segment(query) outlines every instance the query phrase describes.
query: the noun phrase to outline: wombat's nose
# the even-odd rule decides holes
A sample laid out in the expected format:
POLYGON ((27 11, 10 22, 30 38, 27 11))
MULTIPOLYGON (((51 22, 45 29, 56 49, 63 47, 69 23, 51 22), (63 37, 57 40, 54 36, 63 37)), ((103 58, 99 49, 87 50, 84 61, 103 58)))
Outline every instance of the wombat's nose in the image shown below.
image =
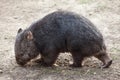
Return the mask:
POLYGON ((23 61, 19 59, 18 61, 17 59, 17 64, 22 65, 20 66, 24 66, 26 63, 23 61))

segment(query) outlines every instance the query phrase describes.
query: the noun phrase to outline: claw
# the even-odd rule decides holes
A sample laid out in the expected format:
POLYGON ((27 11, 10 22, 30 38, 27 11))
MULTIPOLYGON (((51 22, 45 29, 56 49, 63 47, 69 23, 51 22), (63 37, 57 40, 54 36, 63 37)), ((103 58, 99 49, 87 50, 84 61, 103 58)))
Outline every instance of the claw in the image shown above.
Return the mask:
POLYGON ((100 67, 103 68, 109 68, 112 63, 112 61, 111 59, 108 63, 100 67))

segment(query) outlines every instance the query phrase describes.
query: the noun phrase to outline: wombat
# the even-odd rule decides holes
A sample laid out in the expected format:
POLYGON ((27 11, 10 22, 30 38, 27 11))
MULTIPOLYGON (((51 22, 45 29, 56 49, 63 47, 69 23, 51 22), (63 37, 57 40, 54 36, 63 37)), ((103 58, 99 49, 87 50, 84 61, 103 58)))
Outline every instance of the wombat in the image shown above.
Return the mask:
POLYGON ((59 54, 60 53, 69 52, 72 54, 73 60, 73 64, 69 65, 72 67, 82 67, 82 63, 85 57, 89 57, 93 56, 99 59, 103 63, 102 68, 108 68, 112 63, 112 61, 108 55, 106 51, 106 48, 103 37, 99 30, 95 27, 95 25, 86 18, 82 16, 72 12, 66 11, 56 11, 54 12, 49 14, 41 19, 37 21, 31 25, 27 29, 23 30, 21 28, 19 29, 16 37, 15 46, 15 54, 16 60, 18 64, 23 66, 24 65, 29 61, 34 58, 40 54, 41 56, 40 63, 45 66, 52 66, 55 62, 59 54))

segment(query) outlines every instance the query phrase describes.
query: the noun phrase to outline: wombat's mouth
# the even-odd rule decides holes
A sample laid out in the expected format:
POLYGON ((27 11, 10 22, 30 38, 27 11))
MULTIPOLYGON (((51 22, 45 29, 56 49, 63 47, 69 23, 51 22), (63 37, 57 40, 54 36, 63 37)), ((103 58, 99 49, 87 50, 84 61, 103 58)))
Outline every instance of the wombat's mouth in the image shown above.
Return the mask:
POLYGON ((28 61, 24 61, 20 59, 18 60, 19 59, 16 60, 17 64, 18 64, 22 66, 24 66, 27 62, 28 61))
POLYGON ((27 63, 20 62, 18 62, 16 63, 22 66, 23 66, 27 63))

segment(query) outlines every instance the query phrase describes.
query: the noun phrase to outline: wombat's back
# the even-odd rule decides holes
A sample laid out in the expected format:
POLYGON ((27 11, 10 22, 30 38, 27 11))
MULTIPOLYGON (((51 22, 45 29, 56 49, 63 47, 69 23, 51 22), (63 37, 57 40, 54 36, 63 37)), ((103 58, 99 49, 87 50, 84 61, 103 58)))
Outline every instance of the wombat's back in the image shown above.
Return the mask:
POLYGON ((51 46, 53 45, 62 51, 69 51, 80 50, 85 51, 88 56, 88 52, 91 51, 91 54, 89 53, 90 56, 93 53, 100 51, 103 47, 104 45, 103 38, 100 32, 96 28, 89 20, 84 17, 77 14, 71 12, 61 11, 56 11, 58 12, 54 12, 50 14, 49 14, 42 19, 33 24, 30 28, 33 33, 34 36, 36 41, 35 42, 39 49, 41 50, 46 46, 49 44, 51 46))

